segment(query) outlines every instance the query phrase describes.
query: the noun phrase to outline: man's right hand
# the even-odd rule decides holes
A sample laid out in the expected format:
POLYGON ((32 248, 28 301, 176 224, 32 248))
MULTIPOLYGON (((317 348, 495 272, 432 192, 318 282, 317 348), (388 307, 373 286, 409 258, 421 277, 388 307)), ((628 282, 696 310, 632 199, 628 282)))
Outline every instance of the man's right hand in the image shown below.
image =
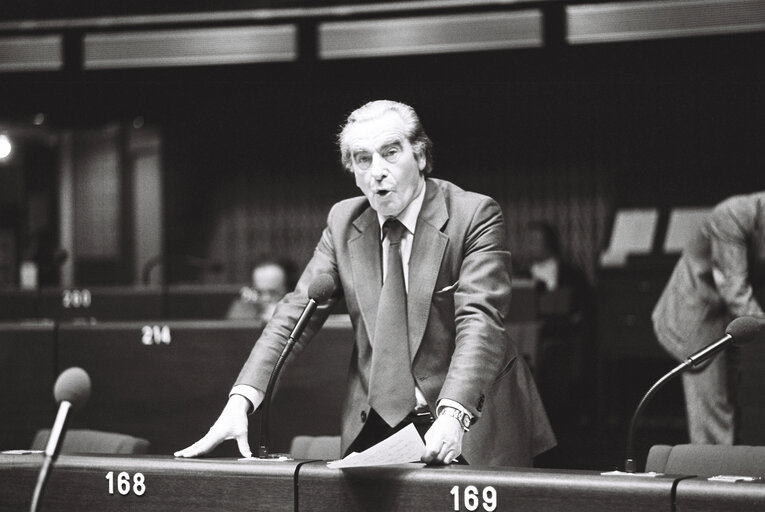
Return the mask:
POLYGON ((232 394, 219 417, 204 437, 188 447, 174 453, 174 457, 195 457, 206 453, 212 450, 222 442, 229 439, 236 439, 239 450, 243 457, 251 457, 252 453, 249 446, 248 437, 248 412, 251 405, 248 399, 240 395, 232 394))

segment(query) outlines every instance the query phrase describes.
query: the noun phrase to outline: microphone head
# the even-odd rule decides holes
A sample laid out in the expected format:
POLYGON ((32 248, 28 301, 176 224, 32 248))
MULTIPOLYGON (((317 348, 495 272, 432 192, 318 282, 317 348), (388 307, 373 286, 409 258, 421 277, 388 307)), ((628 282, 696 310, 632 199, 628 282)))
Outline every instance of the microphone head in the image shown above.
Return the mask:
POLYGON ((765 339, 765 318, 759 318, 748 316, 735 318, 727 327, 725 332, 732 337, 735 344, 740 345, 746 344, 750 342, 765 339))
POLYGON ((76 367, 71 367, 62 372, 55 383, 54 390, 54 396, 57 403, 64 401, 69 401, 72 405, 72 409, 76 410, 84 406, 90 396, 91 386, 91 382, 89 376, 82 368, 76 367))
POLYGON ((329 299, 335 291, 337 286, 334 278, 328 274, 320 274, 312 281, 308 289, 308 297, 318 303, 321 303, 329 299))

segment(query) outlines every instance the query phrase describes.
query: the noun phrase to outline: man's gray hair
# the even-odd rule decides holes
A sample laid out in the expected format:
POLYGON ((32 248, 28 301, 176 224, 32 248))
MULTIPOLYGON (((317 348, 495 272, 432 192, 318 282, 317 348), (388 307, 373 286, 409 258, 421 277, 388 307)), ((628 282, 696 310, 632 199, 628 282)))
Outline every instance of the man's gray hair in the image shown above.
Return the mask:
POLYGON ((427 176, 431 173, 433 160, 432 153, 432 142, 425 132, 418 116, 412 107, 403 103, 387 100, 377 100, 366 103, 351 113, 342 127, 338 137, 342 165, 347 171, 352 172, 352 164, 350 150, 347 138, 347 132, 350 126, 358 122, 367 121, 379 118, 389 111, 396 112, 405 123, 405 133, 416 155, 424 156, 426 161, 422 174, 427 176))

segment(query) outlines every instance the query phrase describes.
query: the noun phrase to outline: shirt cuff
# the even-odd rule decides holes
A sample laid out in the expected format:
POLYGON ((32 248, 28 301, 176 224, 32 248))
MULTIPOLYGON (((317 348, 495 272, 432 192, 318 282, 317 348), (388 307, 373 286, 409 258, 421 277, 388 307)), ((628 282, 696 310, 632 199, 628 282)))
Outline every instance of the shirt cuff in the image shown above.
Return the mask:
POLYGON ((451 407, 457 409, 462 412, 466 414, 472 422, 473 418, 472 414, 466 409, 462 405, 455 401, 450 399, 442 398, 437 405, 437 416, 439 415, 443 407, 451 407))
POLYGON ((236 394, 245 397, 250 403, 250 409, 248 410, 248 414, 252 414, 254 412, 255 408, 254 404, 261 404, 265 396, 265 393, 251 386, 243 384, 236 385, 230 390, 229 396, 236 394))

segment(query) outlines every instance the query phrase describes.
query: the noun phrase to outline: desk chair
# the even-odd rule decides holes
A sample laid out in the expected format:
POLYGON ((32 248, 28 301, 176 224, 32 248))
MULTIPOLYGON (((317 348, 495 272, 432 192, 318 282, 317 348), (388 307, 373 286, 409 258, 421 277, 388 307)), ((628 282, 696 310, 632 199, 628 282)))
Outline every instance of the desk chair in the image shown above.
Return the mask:
POLYGON ((675 474, 691 474, 706 477, 720 475, 765 476, 765 446, 743 446, 684 444, 675 446, 663 445, 654 445, 649 451, 646 466, 646 472, 657 472, 675 474))
MULTIPOLYGON (((148 440, 124 434, 84 429, 71 429, 66 432, 62 442, 60 453, 65 454, 85 453, 116 454, 146 454, 151 444, 148 440)), ((37 432, 30 448, 34 450, 44 450, 50 433, 50 429, 42 429, 37 432)))

